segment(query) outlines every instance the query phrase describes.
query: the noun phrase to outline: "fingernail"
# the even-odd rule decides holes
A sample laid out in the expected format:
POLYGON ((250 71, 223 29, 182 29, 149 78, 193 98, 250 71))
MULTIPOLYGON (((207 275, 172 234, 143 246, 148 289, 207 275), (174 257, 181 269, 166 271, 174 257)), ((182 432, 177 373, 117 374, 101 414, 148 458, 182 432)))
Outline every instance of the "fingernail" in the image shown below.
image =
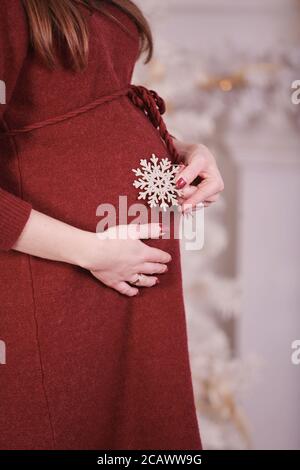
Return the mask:
POLYGON ((176 188, 178 189, 182 189, 187 183, 182 177, 181 178, 180 177, 176 183, 176 188))
POLYGON ((156 285, 160 283, 160 281, 157 277, 156 281, 155 285, 156 283, 156 285))

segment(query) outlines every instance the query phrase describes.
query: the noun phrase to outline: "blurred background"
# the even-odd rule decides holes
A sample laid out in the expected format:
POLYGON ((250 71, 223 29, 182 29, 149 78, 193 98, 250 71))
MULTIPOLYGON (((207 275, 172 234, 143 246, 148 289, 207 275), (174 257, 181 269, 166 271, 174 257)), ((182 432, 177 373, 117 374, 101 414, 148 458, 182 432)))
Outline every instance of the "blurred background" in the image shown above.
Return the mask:
POLYGON ((137 0, 152 25, 155 42, 155 57, 148 66, 138 63, 133 81, 154 89, 165 99, 167 106, 166 120, 170 132, 185 141, 206 143, 216 156, 225 181, 225 189, 221 201, 205 211, 205 247, 198 251, 182 251, 185 298, 194 392, 203 442, 205 449, 300 449, 300 364, 292 362, 293 342, 300 339, 300 139, 300 104, 292 104, 292 83, 300 78, 300 1, 292 0, 137 0))

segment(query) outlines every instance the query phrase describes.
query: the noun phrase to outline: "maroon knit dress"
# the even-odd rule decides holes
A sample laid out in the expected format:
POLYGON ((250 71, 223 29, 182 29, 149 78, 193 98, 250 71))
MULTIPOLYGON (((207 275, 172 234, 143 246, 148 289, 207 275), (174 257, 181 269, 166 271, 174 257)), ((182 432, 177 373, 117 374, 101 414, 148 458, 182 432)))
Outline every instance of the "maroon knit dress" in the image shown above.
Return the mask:
POLYGON ((176 239, 146 240, 149 245, 158 247, 173 255, 168 272, 160 277, 160 284, 152 288, 141 288, 138 296, 129 298, 102 284, 87 271, 66 263, 50 261, 19 253, 11 249, 23 229, 32 208, 84 230, 95 231, 99 218, 96 214, 97 206, 105 201, 118 207, 119 195, 126 195, 130 204, 137 202, 138 191, 132 184, 134 177, 132 169, 138 167, 141 159, 155 154, 160 157, 168 156, 165 143, 160 134, 144 111, 125 93, 99 105, 96 100, 128 86, 138 54, 139 41, 137 27, 126 14, 113 5, 106 6, 129 30, 131 35, 102 13, 81 8, 87 18, 90 31, 89 65, 85 71, 77 74, 66 68, 62 56, 57 70, 49 71, 30 50, 27 20, 20 0, 0 0, 0 79, 6 82, 6 105, 0 105, 0 338, 6 344, 6 364, 0 365, 0 449, 145 449, 192 450, 201 448, 192 386, 182 288, 179 243, 176 239), (94 103, 83 112, 83 106, 94 103))

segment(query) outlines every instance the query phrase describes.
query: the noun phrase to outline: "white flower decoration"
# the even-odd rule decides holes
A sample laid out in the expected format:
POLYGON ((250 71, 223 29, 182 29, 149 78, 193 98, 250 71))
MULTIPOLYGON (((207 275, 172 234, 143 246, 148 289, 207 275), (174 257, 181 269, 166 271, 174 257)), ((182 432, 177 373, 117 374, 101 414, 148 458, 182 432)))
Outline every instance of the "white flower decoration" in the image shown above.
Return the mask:
POLYGON ((181 195, 181 190, 177 189, 175 183, 175 177, 179 169, 179 165, 173 164, 168 158, 164 158, 159 161, 158 157, 153 153, 149 161, 142 159, 140 161, 140 168, 132 170, 138 178, 134 181, 133 186, 136 188, 141 190, 139 193, 138 199, 146 200, 151 208, 159 206, 165 211, 171 206, 178 206, 178 202, 177 198, 181 195))

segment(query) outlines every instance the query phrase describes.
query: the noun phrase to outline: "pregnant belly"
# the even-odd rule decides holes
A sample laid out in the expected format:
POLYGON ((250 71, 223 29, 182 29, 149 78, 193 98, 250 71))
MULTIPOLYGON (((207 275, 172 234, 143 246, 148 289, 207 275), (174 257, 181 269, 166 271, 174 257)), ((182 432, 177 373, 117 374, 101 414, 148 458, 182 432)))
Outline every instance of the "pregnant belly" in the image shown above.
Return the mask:
POLYGON ((135 176, 131 169, 139 167, 141 158, 150 158, 154 152, 158 157, 168 157, 168 152, 158 132, 144 113, 133 105, 126 96, 118 100, 102 105, 95 109, 63 122, 34 131, 27 135, 18 137, 18 144, 21 163, 23 191, 24 198, 31 201, 34 208, 66 222, 84 229, 95 231, 98 221, 99 205, 110 204, 115 208, 118 216, 120 201, 126 201, 127 207, 138 202, 138 190, 132 186, 135 176))

